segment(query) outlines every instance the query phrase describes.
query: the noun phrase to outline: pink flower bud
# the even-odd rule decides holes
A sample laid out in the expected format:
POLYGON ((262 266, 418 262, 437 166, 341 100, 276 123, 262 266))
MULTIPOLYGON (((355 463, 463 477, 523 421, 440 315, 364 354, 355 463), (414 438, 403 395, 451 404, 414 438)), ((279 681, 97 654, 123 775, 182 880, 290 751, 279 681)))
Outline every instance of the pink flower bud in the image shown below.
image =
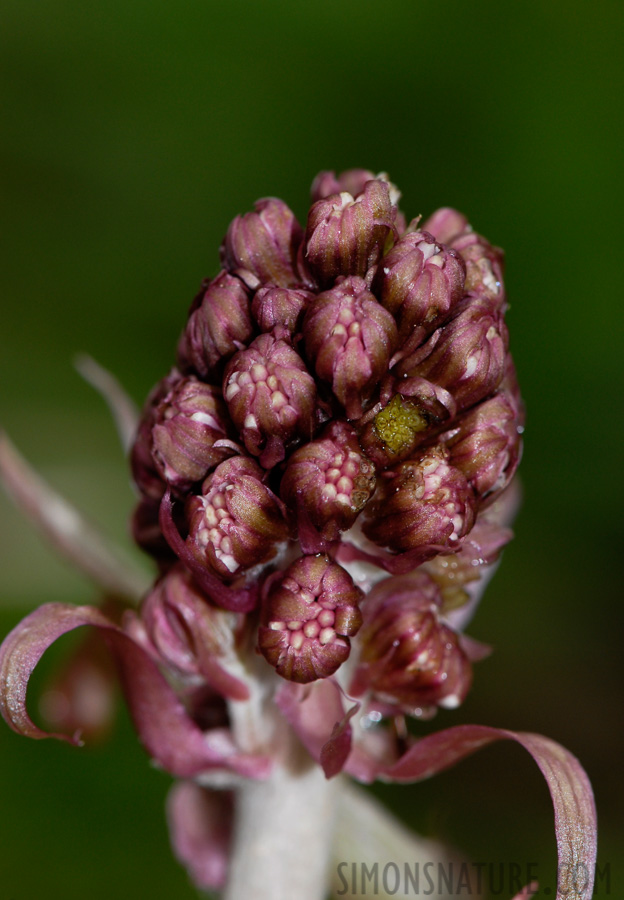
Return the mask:
POLYGON ((242 282, 226 272, 221 272, 214 280, 204 282, 191 308, 187 324, 178 345, 178 365, 185 371, 192 370, 205 380, 219 380, 224 363, 249 340, 254 331, 248 294, 242 282))
POLYGON ((458 253, 436 242, 432 235, 422 231, 404 235, 381 261, 374 282, 374 288, 381 302, 395 317, 399 331, 400 356, 405 356, 417 347, 425 337, 447 318, 462 298, 464 289, 465 265, 458 253))
POLYGON ((248 695, 245 685, 228 673, 220 661, 232 655, 235 636, 242 626, 243 615, 212 606, 184 567, 178 564, 159 580, 142 602, 139 618, 131 616, 127 618, 126 627, 160 663, 164 664, 192 685, 207 683, 220 693, 238 699, 246 699, 248 695))
POLYGON ((189 572, 179 563, 158 582, 144 599, 141 606, 140 618, 153 647, 167 664, 184 674, 199 674, 198 653, 220 655, 221 648, 231 642, 232 631, 240 622, 240 615, 213 607, 193 582, 189 572), (201 645, 195 640, 201 635, 201 645))
POLYGON ((520 458, 521 442, 520 425, 513 401, 506 393, 501 391, 491 398, 479 404, 459 419, 454 429, 442 438, 450 451, 450 462, 461 470, 480 497, 492 500, 506 488, 515 472, 520 458))
POLYGON ((493 247, 485 238, 473 231, 466 217, 452 208, 443 208, 438 210, 422 224, 422 228, 432 234, 438 240, 449 245, 460 253, 466 264, 466 274, 465 291, 488 297, 502 307, 504 301, 503 269, 504 265, 504 255, 502 249, 493 247))
POLYGON ((283 288, 267 285, 256 292, 252 302, 252 313, 261 331, 268 333, 279 327, 283 327, 292 335, 297 331, 302 312, 313 296, 309 291, 283 288))
POLYGON ((375 486, 375 472, 373 464, 365 457, 360 448, 353 428, 343 421, 335 420, 325 431, 323 436, 300 447, 289 458, 280 486, 280 495, 288 508, 297 511, 300 503, 309 521, 328 540, 337 540, 341 531, 349 529, 372 494, 375 486))
POLYGON ((333 171, 321 171, 314 180, 311 189, 311 196, 313 203, 333 195, 348 191, 354 198, 360 195, 364 190, 366 183, 377 178, 375 174, 368 170, 356 168, 344 171, 337 178, 333 171))
POLYGON ((471 666, 455 632, 440 620, 440 592, 434 581, 421 570, 404 576, 385 579, 368 596, 364 613, 364 623, 359 636, 361 655, 350 690, 355 696, 370 690, 376 699, 414 715, 432 714, 436 707, 455 708, 464 700, 472 680, 471 666))
POLYGON ((440 445, 422 453, 420 457, 398 464, 384 471, 379 479, 376 495, 367 507, 363 530, 366 536, 378 545, 397 552, 417 551, 421 562, 439 552, 450 552, 457 548, 474 523, 476 498, 464 475, 448 462, 448 454, 440 445))
POLYGON ((392 315, 380 305, 361 278, 351 277, 340 280, 332 289, 318 295, 308 307, 303 324, 303 332, 306 352, 320 378, 331 384, 335 396, 345 408, 349 419, 359 418, 362 413, 362 401, 370 395, 386 371, 397 341, 396 326, 392 315))
POLYGON ((170 373, 158 383, 149 394, 144 406, 130 454, 130 461, 133 478, 143 495, 154 500, 160 500, 166 488, 162 476, 157 467, 152 453, 153 447, 152 431, 157 419, 159 406, 164 399, 180 381, 182 376, 176 369, 172 369, 170 373))
POLYGON ((273 557, 276 552, 276 544, 287 539, 288 531, 280 502, 262 481, 263 472, 254 461, 246 457, 233 457, 220 464, 202 485, 202 496, 191 496, 185 505, 189 532, 186 544, 195 558, 225 580, 231 580, 244 571, 273 557))
POLYGON ((223 383, 223 393, 231 416, 249 453, 259 457, 262 465, 269 468, 284 458, 286 446, 298 437, 311 438, 316 405, 316 386, 303 361, 287 340, 263 333, 252 342, 248 348, 237 353, 226 367, 223 383))
POLYGON ((386 181, 372 180, 365 183, 363 192, 355 198, 351 193, 344 191, 316 202, 310 209, 305 236, 305 258, 311 273, 321 288, 330 287, 338 276, 364 276, 379 260, 385 251, 387 242, 392 239, 396 214, 390 195, 390 187, 386 181))
POLYGON ((261 626, 259 630, 259 650, 281 676, 291 681, 306 683, 332 675, 350 654, 350 637, 356 634, 361 624, 361 614, 358 605, 364 593, 355 586, 347 571, 324 555, 303 556, 290 565, 278 580, 271 584, 263 605, 261 626))
POLYGON ((451 241, 451 246, 460 253, 466 264, 466 277, 465 288, 467 292, 471 292, 488 298, 500 307, 504 304, 505 297, 503 279, 504 255, 502 250, 494 247, 484 238, 470 229, 463 234, 456 237, 451 241))
POLYGON ((152 430, 152 455, 159 473, 165 481, 180 492, 188 491, 193 483, 204 479, 210 469, 236 452, 236 446, 228 438, 227 411, 219 389, 203 383, 191 375, 180 380, 159 404, 156 411, 156 421, 152 430))
POLYGON ((397 367, 399 374, 422 377, 450 392, 460 410, 470 407, 494 392, 503 378, 506 363, 507 333, 503 319, 490 300, 474 296, 467 296, 461 305, 461 311, 447 324, 437 329, 426 343, 404 360, 397 367))
POLYGON ((300 280, 296 273, 296 256, 302 237, 302 230, 293 213, 284 202, 276 198, 266 198, 255 203, 255 211, 236 217, 229 227, 220 250, 222 265, 233 274, 237 275, 253 290, 266 283, 286 287, 295 286, 300 280))
POLYGON ((448 245, 452 240, 470 229, 468 221, 466 217, 455 209, 448 207, 437 209, 422 225, 421 230, 432 234, 436 240, 448 245))

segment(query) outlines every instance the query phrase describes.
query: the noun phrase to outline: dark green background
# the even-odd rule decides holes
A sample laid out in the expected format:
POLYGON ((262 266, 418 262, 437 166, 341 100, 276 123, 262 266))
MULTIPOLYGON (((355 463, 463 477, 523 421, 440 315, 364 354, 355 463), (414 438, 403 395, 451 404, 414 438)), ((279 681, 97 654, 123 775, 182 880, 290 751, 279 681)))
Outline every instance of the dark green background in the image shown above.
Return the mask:
MULTIPOLYGON (((133 495, 103 402, 71 370, 74 354, 85 350, 115 372, 139 402, 168 367, 189 302, 202 278, 217 271, 217 247, 230 219, 261 196, 279 195, 304 217, 311 179, 319 169, 359 166, 388 171, 402 191, 408 217, 450 203, 468 214, 476 228, 506 249, 511 336, 528 412, 523 478, 526 497, 513 542, 470 631, 496 647, 495 655, 477 667, 475 688, 461 711, 439 716, 440 726, 467 721, 545 732, 578 754, 594 781, 601 820, 600 862, 611 865, 611 892, 623 895, 621 765, 623 742, 621 643, 622 274, 623 6, 619 0, 552 0, 536 3, 335 0, 248 2, 113 0, 94 5, 74 0, 4 0, 0 36, 4 234, 0 350, 0 419, 26 454, 54 484, 122 540, 133 495)), ((150 768, 124 717, 112 743, 92 751, 29 741, 0 730, 0 886, 5 897, 193 897, 185 875, 169 856, 161 809, 168 779, 150 768)), ((520 749, 500 745, 425 785, 382 789, 389 802, 419 829, 454 840, 475 861, 539 862, 543 883, 553 885, 554 839, 548 795, 535 766, 520 749)), ((30 608, 49 599, 88 603, 95 598, 88 584, 51 558, 3 499, 1 514, 0 624, 4 633, 30 608)))

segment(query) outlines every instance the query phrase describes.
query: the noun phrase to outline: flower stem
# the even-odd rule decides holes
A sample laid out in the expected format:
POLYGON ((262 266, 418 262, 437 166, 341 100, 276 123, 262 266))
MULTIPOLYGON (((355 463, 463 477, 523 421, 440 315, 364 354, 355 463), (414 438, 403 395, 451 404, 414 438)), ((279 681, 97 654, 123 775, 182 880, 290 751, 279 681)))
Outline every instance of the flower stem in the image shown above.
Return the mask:
POLYGON ((237 791, 235 827, 228 882, 222 900, 293 900, 323 900, 328 891, 328 865, 334 818, 334 787, 293 737, 292 751, 284 764, 277 763, 267 781, 251 781, 237 791))

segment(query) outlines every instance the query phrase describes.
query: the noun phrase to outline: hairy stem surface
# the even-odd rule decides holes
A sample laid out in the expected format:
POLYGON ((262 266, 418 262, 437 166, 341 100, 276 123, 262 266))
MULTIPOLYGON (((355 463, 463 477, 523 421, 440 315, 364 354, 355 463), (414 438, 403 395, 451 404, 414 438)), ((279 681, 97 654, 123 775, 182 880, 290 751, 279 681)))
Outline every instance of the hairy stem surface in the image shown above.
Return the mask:
POLYGON ((328 891, 328 868, 334 816, 334 785, 326 780, 322 771, 293 739, 292 751, 286 763, 276 765, 268 781, 248 782, 238 790, 233 850, 230 860, 230 876, 223 896, 225 900, 293 900, 323 900, 328 891))

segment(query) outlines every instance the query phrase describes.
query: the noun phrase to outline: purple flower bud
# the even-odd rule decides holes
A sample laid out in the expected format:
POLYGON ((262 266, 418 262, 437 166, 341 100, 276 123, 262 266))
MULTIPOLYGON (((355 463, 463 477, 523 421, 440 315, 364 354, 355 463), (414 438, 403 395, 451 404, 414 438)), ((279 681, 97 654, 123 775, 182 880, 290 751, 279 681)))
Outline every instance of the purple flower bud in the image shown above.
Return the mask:
POLYGON ((311 273, 321 288, 330 287, 337 277, 351 275, 364 277, 369 269, 374 266, 385 252, 387 242, 392 239, 397 208, 392 204, 388 182, 378 180, 372 180, 365 183, 363 191, 356 199, 351 193, 344 191, 313 203, 309 213, 305 237, 305 258, 311 273))
POLYGON ((153 647, 164 661, 182 674, 199 674, 198 651, 219 656, 221 648, 231 640, 232 631, 240 622, 240 615, 212 607, 193 582, 189 572, 181 565, 177 563, 152 589, 141 603, 140 620, 153 647), (201 646, 196 644, 194 639, 201 632, 201 646))
POLYGON ((187 500, 186 511, 189 532, 186 544, 195 558, 225 580, 230 580, 251 567, 271 559, 276 554, 276 545, 288 537, 288 530, 280 501, 262 482, 263 472, 254 461, 246 457, 233 457, 220 464, 202 485, 202 496, 192 496, 187 500))
POLYGON ((252 303, 252 313, 261 331, 268 333, 279 327, 284 327, 292 335, 298 330, 299 320, 304 309, 313 296, 309 291, 283 288, 268 285, 259 289, 254 296, 252 303))
POLYGON ((467 218, 456 210, 449 207, 445 207, 437 210, 422 224, 421 229, 433 235, 437 241, 448 244, 455 238, 469 230, 469 226, 467 218))
POLYGON ((368 504, 363 529, 365 535, 379 546, 398 552, 417 551, 420 562, 440 552, 450 552, 459 547, 461 540, 473 527, 475 514, 475 499, 474 494, 464 475, 448 462, 448 453, 439 445, 422 453, 420 457, 398 464, 382 473, 374 499, 368 504))
POLYGON ((238 352, 229 363, 224 374, 223 393, 231 416, 249 453, 259 457, 262 465, 268 469, 284 458, 286 445, 298 437, 311 438, 316 405, 316 386, 303 361, 287 340, 263 333, 246 349, 238 352))
POLYGON ((359 640, 361 655, 350 692, 357 696, 367 691, 372 691, 376 699, 414 715, 432 714, 436 707, 455 708, 464 700, 472 680, 471 666, 455 632, 440 620, 440 594, 435 582, 421 570, 408 575, 385 579, 368 596, 359 640))
POLYGON ((394 316, 397 321, 401 356, 405 356, 421 343, 424 338, 448 317, 463 296, 465 273, 465 265, 458 253, 440 244, 428 232, 419 231, 404 235, 381 261, 374 282, 374 288, 381 302, 394 316))
POLYGON ((494 302, 501 308, 504 304, 505 298, 503 278, 504 255, 502 250, 494 247, 484 238, 470 229, 463 234, 456 237, 451 241, 451 246, 460 253, 466 264, 466 277, 465 288, 467 292, 471 292, 488 298, 494 302))
POLYGON ((337 178, 333 171, 321 171, 314 180, 311 189, 311 196, 313 203, 333 195, 348 191, 354 198, 360 195, 364 190, 366 183, 377 178, 375 174, 368 170, 356 168, 344 171, 337 178))
POLYGON ((166 488, 161 475, 157 467, 152 453, 153 445, 152 431, 157 419, 159 406, 164 399, 180 381, 182 376, 176 369, 172 369, 170 373, 157 384, 149 394, 144 406, 134 442, 130 454, 130 461, 133 478, 143 495, 159 501, 166 488))
POLYGON ((373 464, 365 457, 360 448, 353 428, 345 422, 336 419, 325 431, 323 436, 300 447, 289 458, 280 486, 280 495, 288 508, 297 511, 300 503, 304 513, 315 528, 328 540, 338 540, 340 531, 349 529, 374 491, 375 481, 375 470, 373 464))
POLYGON ((350 654, 350 637, 356 634, 361 624, 359 605, 363 592, 355 586, 347 571, 324 555, 302 556, 289 566, 279 579, 271 584, 263 605, 262 624, 259 630, 259 650, 282 677, 300 683, 306 683, 332 675, 350 654))
POLYGON ((249 694, 244 684, 227 673, 217 660, 232 654, 234 638, 242 623, 243 615, 226 611, 211 605, 196 585, 188 571, 179 563, 159 580, 142 602, 139 619, 128 618, 127 626, 133 634, 159 662, 163 663, 192 684, 206 682, 219 692, 237 699, 246 699, 249 694))
POLYGON ((514 474, 520 459, 521 441, 517 411, 512 400, 506 393, 501 391, 491 398, 479 404, 459 419, 455 428, 446 435, 442 435, 442 439, 450 450, 450 463, 462 471, 481 499, 486 498, 492 500, 506 488, 514 474))
POLYGON ((302 239, 302 230, 293 213, 284 202, 276 198, 266 198, 255 203, 255 211, 236 217, 229 227, 220 250, 221 262, 225 269, 237 275, 253 290, 266 283, 287 287, 296 286, 300 280, 296 273, 296 262, 297 252, 302 239))
POLYGON ((507 332, 502 316, 490 300, 474 296, 467 296, 461 306, 461 311, 447 324, 437 329, 426 343, 404 360, 397 367, 399 374, 422 377, 450 392, 460 410, 470 407, 494 392, 501 382, 505 370, 507 343, 507 332))
POLYGON ((190 310, 188 322, 179 342, 177 354, 179 367, 185 371, 193 371, 206 380, 219 380, 224 363, 249 340, 254 331, 250 310, 249 296, 242 282, 226 272, 221 272, 215 279, 204 282, 190 310))
POLYGON ((303 324, 305 347, 308 358, 313 361, 317 374, 331 385, 335 396, 345 408, 349 419, 359 418, 362 413, 362 401, 370 395, 386 371, 397 341, 396 325, 390 313, 382 307, 368 290, 364 281, 356 276, 340 280, 332 289, 318 295, 308 307, 303 324))
POLYGON ((460 253, 466 264, 466 275, 465 290, 488 297, 500 305, 504 304, 503 270, 504 262, 504 252, 499 248, 493 247, 485 238, 473 231, 465 216, 451 208, 443 208, 438 210, 422 225, 423 229, 434 235, 436 239, 449 245, 460 253))
POLYGON ((156 411, 156 421, 152 430, 152 454, 159 472, 164 480, 180 493, 188 490, 194 482, 204 479, 210 469, 238 451, 236 445, 228 439, 227 410, 219 390, 190 376, 181 379, 160 403, 156 411))

